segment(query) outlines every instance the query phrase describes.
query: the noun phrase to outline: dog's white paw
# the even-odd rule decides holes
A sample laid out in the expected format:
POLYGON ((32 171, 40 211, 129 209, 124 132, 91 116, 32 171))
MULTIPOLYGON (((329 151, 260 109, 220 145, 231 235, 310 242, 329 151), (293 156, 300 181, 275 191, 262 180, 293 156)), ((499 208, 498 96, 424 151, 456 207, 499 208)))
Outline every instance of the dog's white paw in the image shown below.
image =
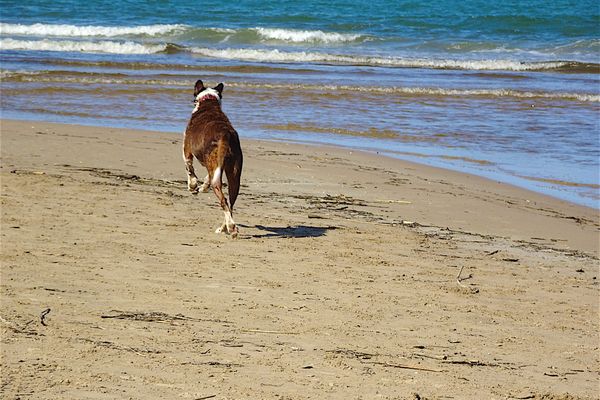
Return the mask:
POLYGON ((189 191, 193 194, 197 194, 199 190, 198 185, 197 179, 193 177, 188 177, 188 191, 189 191))
POLYGON ((225 223, 214 231, 216 232, 214 233, 221 234, 229 234, 234 239, 238 237, 239 231, 236 225, 230 226, 228 227, 225 223))

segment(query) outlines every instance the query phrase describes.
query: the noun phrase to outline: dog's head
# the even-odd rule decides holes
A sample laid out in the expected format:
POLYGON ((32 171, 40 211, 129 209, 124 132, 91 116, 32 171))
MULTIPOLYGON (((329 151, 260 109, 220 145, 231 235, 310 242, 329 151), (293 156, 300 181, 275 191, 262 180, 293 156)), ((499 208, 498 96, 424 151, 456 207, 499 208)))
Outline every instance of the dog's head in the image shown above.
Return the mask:
POLYGON ((204 100, 213 99, 218 100, 220 104, 222 97, 222 92, 224 87, 224 83, 219 83, 216 87, 212 88, 206 88, 203 83, 202 80, 198 80, 195 84, 194 89, 194 103, 199 103, 204 100))

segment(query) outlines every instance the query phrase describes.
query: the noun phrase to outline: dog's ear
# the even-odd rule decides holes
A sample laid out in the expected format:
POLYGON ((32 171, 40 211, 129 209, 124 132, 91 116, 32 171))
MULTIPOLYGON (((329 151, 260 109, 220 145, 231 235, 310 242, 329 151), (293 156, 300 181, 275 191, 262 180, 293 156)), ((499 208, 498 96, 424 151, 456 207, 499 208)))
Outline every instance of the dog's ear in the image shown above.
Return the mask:
POLYGON ((218 92, 220 97, 222 97, 222 93, 224 86, 224 84, 223 83, 219 83, 216 87, 212 88, 218 92))
POLYGON ((195 97, 205 89, 204 85, 202 80, 197 80, 194 87, 194 97, 195 97))

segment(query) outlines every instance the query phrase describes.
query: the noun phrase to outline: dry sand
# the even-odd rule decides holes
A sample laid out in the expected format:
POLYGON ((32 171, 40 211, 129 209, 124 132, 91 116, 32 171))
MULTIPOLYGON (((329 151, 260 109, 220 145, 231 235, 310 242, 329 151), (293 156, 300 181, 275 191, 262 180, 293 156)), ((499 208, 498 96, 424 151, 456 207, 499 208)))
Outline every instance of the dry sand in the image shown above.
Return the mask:
POLYGON ((599 212, 480 178, 343 149, 243 140, 245 163, 242 189, 234 216, 241 229, 237 241, 213 232, 224 218, 212 193, 194 196, 186 191, 184 164, 180 157, 181 136, 172 134, 3 120, 1 127, 2 240, 0 322, 2 365, 0 394, 3 399, 419 399, 563 399, 598 398, 599 382, 598 258, 599 212))

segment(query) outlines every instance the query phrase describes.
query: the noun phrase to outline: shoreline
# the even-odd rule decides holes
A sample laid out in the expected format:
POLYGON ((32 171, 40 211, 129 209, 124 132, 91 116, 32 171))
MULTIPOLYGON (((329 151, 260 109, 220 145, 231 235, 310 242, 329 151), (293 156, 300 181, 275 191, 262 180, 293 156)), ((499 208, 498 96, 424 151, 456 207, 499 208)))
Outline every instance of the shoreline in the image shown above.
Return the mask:
POLYGON ((594 207, 584 203, 588 198, 578 194, 570 193, 561 197, 556 192, 546 187, 537 186, 537 191, 531 188, 531 184, 540 183, 559 186, 563 188, 583 188, 597 190, 600 184, 580 183, 547 178, 512 174, 507 172, 503 173, 496 171, 482 171, 478 173, 472 172, 466 166, 470 165, 487 166, 495 165, 494 162, 461 156, 439 155, 406 151, 387 151, 375 148, 356 146, 348 146, 340 144, 307 140, 281 139, 247 139, 249 140, 277 142, 328 148, 336 148, 344 150, 361 152, 398 160, 404 162, 457 173, 478 177, 487 180, 516 188, 521 190, 593 210, 600 211, 600 201, 596 199, 590 200, 599 206, 594 207), (458 165, 454 167, 443 165, 444 160, 463 162, 462 166, 458 165), (421 160, 435 160, 431 163, 427 163, 421 160))
MULTIPOLYGON (((405 162, 478 177, 495 182, 508 185, 516 188, 561 201, 591 209, 600 212, 600 200, 594 199, 589 199, 581 193, 569 193, 565 194, 563 189, 574 188, 585 188, 591 190, 597 190, 600 186, 596 184, 571 182, 541 177, 528 176, 505 172, 489 170, 473 170, 474 165, 482 167, 489 165, 495 165, 495 163, 487 160, 474 159, 466 157, 440 154, 418 153, 407 151, 392 150, 388 151, 360 144, 350 145, 339 144, 334 141, 304 139, 264 137, 269 135, 254 134, 244 139, 250 141, 262 141, 278 143, 286 143, 361 152, 389 158, 405 162), (444 165, 444 160, 462 162, 462 164, 450 165, 444 165), (562 189, 558 190, 547 186, 539 186, 540 184, 547 185, 557 185, 562 189), (596 208, 589 204, 597 204, 596 208), (424 160, 430 160, 429 164, 424 160)), ((2 118, 7 121, 36 122, 43 124, 59 124, 97 128, 137 131, 145 131, 142 129, 117 126, 97 125, 82 123, 52 122, 47 119, 38 119, 2 118)), ((160 129, 151 129, 146 132, 153 132, 179 135, 177 131, 172 132, 160 129)))
POLYGON ((442 398, 526 398, 552 400, 584 400, 596 398, 600 365, 597 353, 600 225, 597 211, 479 177, 352 150, 242 139, 244 162, 241 191, 233 213, 241 232, 236 240, 213 232, 224 218, 213 193, 193 195, 187 191, 185 167, 181 157, 181 136, 168 133, 23 121, 1 120, 1 251, 0 392, 5 398, 185 398, 335 398, 442 398))

